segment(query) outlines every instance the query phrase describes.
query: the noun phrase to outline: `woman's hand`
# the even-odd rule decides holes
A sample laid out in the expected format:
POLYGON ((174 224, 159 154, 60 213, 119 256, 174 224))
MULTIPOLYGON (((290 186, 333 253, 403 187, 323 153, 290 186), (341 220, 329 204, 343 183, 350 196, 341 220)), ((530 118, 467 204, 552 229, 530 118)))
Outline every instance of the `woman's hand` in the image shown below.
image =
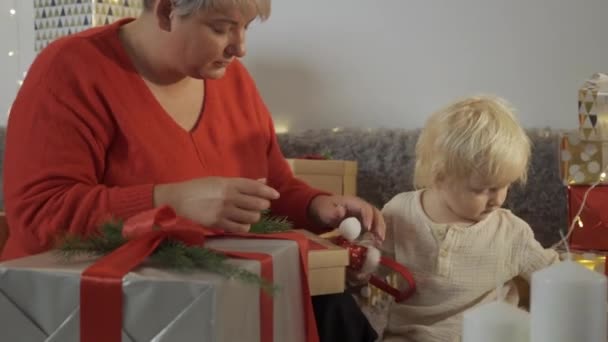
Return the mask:
POLYGON ((243 178, 232 178, 208 177, 177 183, 156 185, 154 191, 154 206, 169 205, 175 210, 177 214, 208 227, 218 228, 234 232, 247 232, 252 224, 260 220, 262 211, 270 207, 270 201, 279 198, 279 193, 274 189, 266 185, 264 180, 255 180, 243 178))
POLYGON ((385 237, 386 228, 384 220, 380 211, 375 207, 360 198, 353 196, 333 196, 321 195, 314 198, 311 202, 308 211, 310 216, 320 224, 333 227, 337 227, 341 221, 348 217, 357 217, 362 224, 362 228, 373 233, 378 240, 383 241, 385 237))

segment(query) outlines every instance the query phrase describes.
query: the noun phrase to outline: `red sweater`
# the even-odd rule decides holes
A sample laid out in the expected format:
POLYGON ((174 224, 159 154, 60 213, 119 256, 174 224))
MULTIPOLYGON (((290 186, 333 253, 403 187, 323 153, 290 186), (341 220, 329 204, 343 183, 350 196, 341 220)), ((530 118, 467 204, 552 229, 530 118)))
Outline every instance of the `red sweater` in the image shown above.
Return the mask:
POLYGON ((153 207, 153 184, 181 181, 208 176, 267 178, 269 185, 281 192, 281 199, 272 204, 274 214, 289 216, 299 227, 310 226, 306 213, 310 200, 320 192, 295 179, 278 146, 271 117, 246 69, 238 62, 231 63, 223 79, 206 81, 204 106, 198 124, 189 132, 184 130, 164 111, 135 70, 118 37, 119 27, 128 21, 124 20, 109 26, 93 29, 58 40, 43 50, 31 67, 11 110, 8 125, 4 167, 4 195, 10 235, 0 259, 9 259, 38 253, 51 249, 57 237, 66 233, 87 234, 94 231, 98 223, 110 216, 124 218, 153 207))

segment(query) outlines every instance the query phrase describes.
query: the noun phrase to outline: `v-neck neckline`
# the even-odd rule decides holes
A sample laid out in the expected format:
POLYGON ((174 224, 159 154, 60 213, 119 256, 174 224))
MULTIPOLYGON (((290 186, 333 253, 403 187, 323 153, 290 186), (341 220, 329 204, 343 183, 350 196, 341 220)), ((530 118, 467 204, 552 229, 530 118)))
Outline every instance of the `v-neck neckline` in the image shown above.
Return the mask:
POLYGON ((120 36, 120 31, 122 26, 136 19, 130 18, 125 18, 115 22, 114 33, 119 55, 124 61, 127 72, 131 72, 138 88, 142 88, 142 97, 156 109, 155 112, 159 114, 158 116, 165 124, 182 133, 188 135, 194 135, 199 128, 203 123, 204 118, 207 116, 206 109, 209 105, 210 98, 212 93, 211 86, 212 83, 204 79, 204 87, 202 96, 204 96, 200 110, 194 124, 190 129, 186 129, 177 123, 173 117, 166 111, 138 71, 120 36))

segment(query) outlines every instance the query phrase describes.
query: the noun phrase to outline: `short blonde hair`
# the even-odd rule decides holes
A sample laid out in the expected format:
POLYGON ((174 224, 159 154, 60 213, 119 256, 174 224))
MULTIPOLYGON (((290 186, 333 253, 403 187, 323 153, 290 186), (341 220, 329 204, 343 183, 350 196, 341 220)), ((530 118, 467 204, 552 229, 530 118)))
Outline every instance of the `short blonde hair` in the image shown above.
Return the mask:
POLYGON ((519 181, 523 183, 527 180, 527 172, 531 151, 531 144, 528 136, 515 117, 511 106, 503 99, 493 96, 475 96, 458 101, 435 113, 429 118, 416 144, 416 159, 414 177, 415 188, 423 188, 435 185, 439 180, 448 178, 457 179, 464 179, 472 175, 478 176, 495 185, 501 185, 519 181))
MULTIPOLYGON (((172 0, 173 5, 175 8, 176 14, 180 16, 188 16, 199 10, 219 10, 236 7, 243 9, 254 4, 258 19, 259 18, 263 22, 269 18, 271 11, 271 0, 172 0)), ((144 0, 143 4, 145 10, 150 10, 154 5, 156 0, 144 0)))

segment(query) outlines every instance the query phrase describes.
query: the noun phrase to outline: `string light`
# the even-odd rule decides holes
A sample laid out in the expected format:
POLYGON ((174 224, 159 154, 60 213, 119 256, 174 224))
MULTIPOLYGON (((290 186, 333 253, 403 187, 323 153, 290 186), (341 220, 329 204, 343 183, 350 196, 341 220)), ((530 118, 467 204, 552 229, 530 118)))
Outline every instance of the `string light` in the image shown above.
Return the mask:
POLYGON ((559 247, 560 245, 565 244, 567 249, 567 244, 566 242, 570 237, 574 229, 577 224, 581 229, 583 227, 583 223, 580 216, 585 206, 587 199, 589 193, 596 187, 605 180, 608 170, 608 164, 600 174, 598 178, 585 192, 579 208, 572 221, 570 225, 567 233, 564 238, 557 243, 552 246, 554 249, 559 247))
POLYGON ((275 124, 275 133, 278 134, 283 134, 288 133, 289 129, 289 128, 287 125, 283 124, 275 124))
MULTIPOLYGON (((17 70, 22 71, 22 61, 19 53, 20 51, 20 42, 21 38, 20 29, 20 24, 16 18, 17 12, 16 7, 17 9, 17 4, 16 0, 13 0, 13 6, 9 10, 9 14, 12 20, 14 20, 16 31, 16 45, 13 50, 8 51, 8 56, 11 57, 16 56, 17 58, 16 63, 17 61, 17 70)), ((23 84, 23 79, 17 79, 16 83, 19 87, 23 84)))
MULTIPOLYGON (((23 84, 23 79, 20 77, 23 70, 23 52, 20 45, 22 37, 21 32, 21 25, 25 23, 20 23, 17 14, 20 13, 21 6, 23 6, 23 2, 15 0, 9 1, 7 0, 10 4, 6 12, 4 12, 8 17, 4 19, 8 23, 10 32, 10 39, 5 45, 7 49, 5 53, 10 59, 9 69, 15 73, 15 80, 13 84, 13 89, 17 89, 23 84)), ((12 104, 8 102, 6 114, 2 119, 4 123, 10 114, 12 104)), ((1 111, 5 111, 4 107, 1 111)))

